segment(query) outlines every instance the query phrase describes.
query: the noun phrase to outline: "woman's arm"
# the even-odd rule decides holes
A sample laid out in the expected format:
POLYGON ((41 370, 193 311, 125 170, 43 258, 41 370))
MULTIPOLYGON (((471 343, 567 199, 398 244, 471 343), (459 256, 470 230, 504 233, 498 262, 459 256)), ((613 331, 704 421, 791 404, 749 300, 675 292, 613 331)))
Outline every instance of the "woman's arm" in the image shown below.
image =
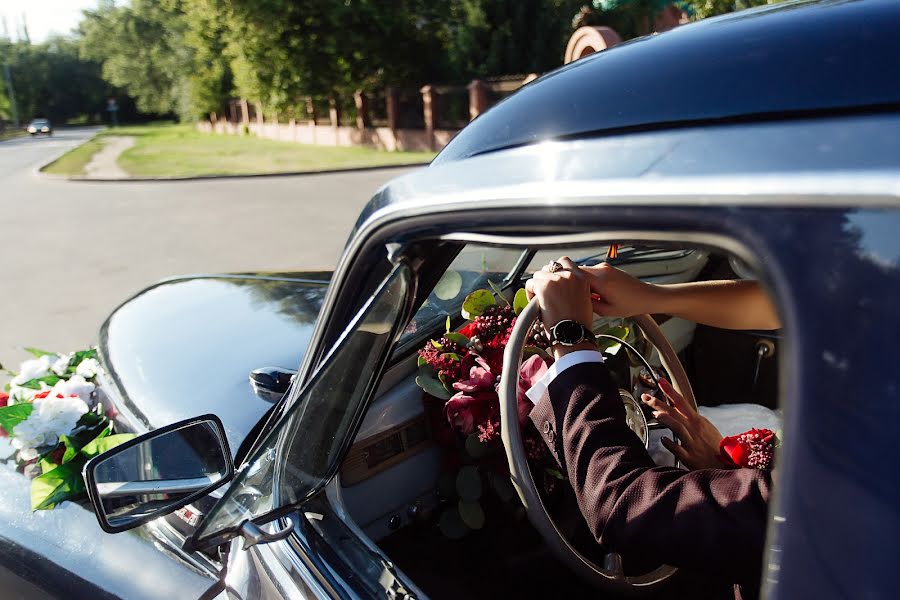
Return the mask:
POLYGON ((622 271, 605 263, 595 267, 582 267, 588 278, 594 299, 593 308, 598 315, 613 317, 628 317, 637 314, 669 314, 702 324, 728 329, 778 329, 782 325, 767 293, 757 281, 741 280, 707 281, 679 284, 658 285, 643 282, 622 271))

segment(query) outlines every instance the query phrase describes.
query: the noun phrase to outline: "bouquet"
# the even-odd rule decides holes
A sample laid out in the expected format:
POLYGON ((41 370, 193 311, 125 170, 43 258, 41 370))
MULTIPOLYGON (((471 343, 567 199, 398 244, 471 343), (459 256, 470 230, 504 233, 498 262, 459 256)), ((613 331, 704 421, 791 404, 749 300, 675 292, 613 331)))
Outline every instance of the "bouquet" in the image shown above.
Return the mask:
MULTIPOLYGON (((438 339, 429 340, 419 352, 417 383, 426 394, 426 411, 432 414, 432 427, 436 441, 447 449, 444 472, 438 484, 439 495, 446 505, 438 523, 445 535, 455 539, 483 526, 486 518, 483 506, 485 490, 492 490, 496 499, 507 505, 516 501, 500 439, 500 408, 497 388, 503 373, 503 354, 518 315, 528 302, 525 290, 520 288, 511 304, 497 294, 503 303, 498 304, 492 291, 482 289, 470 293, 463 302, 461 314, 468 322, 457 331, 451 331, 451 318, 447 317, 446 332, 438 339)), ((518 372, 511 375, 518 378, 518 416, 523 428, 523 439, 538 485, 547 493, 564 477, 537 432, 527 419, 533 405, 524 394, 547 370, 552 359, 546 350, 550 345, 539 321, 531 331, 523 362, 518 372)))
POLYGON ((103 404, 104 395, 96 382, 102 370, 95 348, 64 354, 25 348, 34 358, 22 363, 18 372, 9 372, 13 377, 0 396, 0 436, 8 437, 15 451, 12 457, 18 470, 31 478, 31 502, 33 510, 51 509, 64 500, 76 500, 85 497, 86 492, 81 470, 88 459, 132 438, 132 434, 114 434, 114 426, 110 418, 116 416, 110 407, 105 411, 103 404))

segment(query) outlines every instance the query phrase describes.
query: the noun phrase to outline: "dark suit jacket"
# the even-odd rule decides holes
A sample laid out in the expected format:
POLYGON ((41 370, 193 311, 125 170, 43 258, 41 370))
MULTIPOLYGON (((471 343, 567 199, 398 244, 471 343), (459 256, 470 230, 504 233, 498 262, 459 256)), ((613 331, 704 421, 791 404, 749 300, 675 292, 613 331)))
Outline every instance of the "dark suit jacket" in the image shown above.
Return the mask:
POLYGON ((530 416, 572 484, 581 510, 594 537, 602 544, 626 557, 636 556, 721 577, 742 585, 747 596, 755 595, 760 577, 771 479, 768 472, 751 469, 708 469, 692 471, 656 466, 638 438, 626 425, 624 407, 606 366, 601 363, 584 363, 570 367, 557 376, 530 416))

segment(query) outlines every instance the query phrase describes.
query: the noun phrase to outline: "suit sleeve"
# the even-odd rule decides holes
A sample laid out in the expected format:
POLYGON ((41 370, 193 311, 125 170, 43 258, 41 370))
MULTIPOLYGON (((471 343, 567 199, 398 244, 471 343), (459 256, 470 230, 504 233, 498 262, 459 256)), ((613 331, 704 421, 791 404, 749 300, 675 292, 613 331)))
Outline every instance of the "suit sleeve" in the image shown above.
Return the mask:
POLYGON ((626 557, 630 555, 685 568, 711 570, 734 581, 758 581, 764 544, 770 477, 767 472, 748 469, 709 469, 693 471, 656 466, 639 439, 626 425, 623 403, 605 365, 598 363, 584 363, 570 367, 556 377, 530 415, 561 466, 567 473, 588 526, 598 542, 626 557))

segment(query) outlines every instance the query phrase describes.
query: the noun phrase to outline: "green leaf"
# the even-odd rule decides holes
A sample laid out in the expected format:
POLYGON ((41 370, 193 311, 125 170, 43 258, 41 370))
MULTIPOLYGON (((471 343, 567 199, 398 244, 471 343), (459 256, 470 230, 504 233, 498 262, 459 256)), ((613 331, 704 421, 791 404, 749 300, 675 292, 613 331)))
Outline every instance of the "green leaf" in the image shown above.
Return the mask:
POLYGON ((439 527, 444 536, 452 540, 457 540, 463 538, 468 532, 468 528, 462 519, 458 511, 458 507, 448 507, 442 514, 439 520, 439 527))
POLYGON ((438 349, 439 350, 443 348, 442 344, 440 344, 440 342, 436 340, 430 340, 430 342, 434 348, 438 349))
POLYGON ((548 352, 541 348, 534 346, 526 346, 523 350, 523 358, 530 358, 530 356, 537 354, 543 358, 546 364, 552 364, 553 360, 551 356, 548 352))
POLYGON ((32 480, 31 493, 31 502, 32 510, 44 510, 53 508, 64 500, 76 498, 85 493, 85 487, 81 473, 82 461, 74 461, 54 468, 32 480))
POLYGON ((447 270, 444 274, 433 290, 433 294, 438 298, 442 300, 450 300, 456 297, 462 291, 463 279, 459 272, 452 270, 447 270))
POLYGON ((66 449, 63 456, 61 463, 65 464, 71 461, 76 456, 77 456, 80 448, 76 445, 77 441, 67 436, 60 436, 59 441, 64 444, 66 449))
POLYGON ((498 297, 508 306, 512 306, 503 294, 502 289, 495 284, 490 280, 488 280, 488 284, 496 295, 498 297))
POLYGON ((24 350, 28 353, 37 358, 47 355, 48 356, 58 356, 57 352, 51 352, 32 347, 25 347, 24 350))
POLYGON ((42 388, 41 383, 45 383, 47 386, 52 387, 62 379, 58 376, 54 375, 47 375, 47 376, 32 379, 20 385, 20 386, 28 389, 39 390, 42 388))
MULTIPOLYGON (((599 338, 597 341, 598 349, 602 352, 612 355, 616 355, 623 345, 607 338, 599 338)), ((612 336, 626 341, 630 332, 628 328, 622 325, 618 326, 610 327, 600 333, 612 336)))
POLYGON ((81 453, 89 458, 107 451, 129 440, 133 439, 136 435, 129 433, 124 433, 115 435, 101 436, 86 444, 81 450, 81 453))
POLYGON ((420 367, 425 366, 428 364, 424 357, 423 358, 420 354, 417 359, 417 367, 422 368, 420 367))
POLYGON ((527 306, 528 302, 527 292, 526 292, 525 288, 520 288, 516 293, 514 298, 513 305, 514 311, 516 315, 520 314, 525 307, 527 306))
POLYGON ((480 440, 478 434, 473 433, 466 438, 465 445, 465 450, 471 457, 476 459, 484 457, 490 450, 490 447, 485 443, 480 440))
POLYGON ((457 332, 449 332, 451 333, 446 333, 444 337, 451 341, 455 342, 463 346, 467 346, 469 342, 469 338, 462 334, 457 332))
POLYGON ((457 493, 461 499, 472 502, 477 500, 481 497, 483 490, 482 482, 480 474, 476 466, 469 465, 463 467, 457 475, 456 484, 457 493))
POLYGON ((24 402, 0 408, 0 425, 7 433, 12 434, 15 426, 24 421, 30 416, 34 408, 32 403, 24 402))
POLYGON ((446 318, 446 332, 450 332, 451 330, 451 318, 449 314, 448 314, 446 318))
POLYGON ((555 469, 549 468, 545 468, 545 472, 549 475, 559 480, 564 481, 568 479, 559 471, 555 469))
POLYGON ((461 519, 468 528, 475 530, 481 529, 485 522, 485 513, 481 506, 478 502, 468 502, 461 500, 458 502, 457 509, 461 519))
POLYGON ((416 384, 424 391, 430 395, 442 400, 449 400, 452 395, 447 390, 441 382, 436 379, 419 375, 415 380, 416 384))
POLYGON ((447 353, 442 353, 441 357, 445 357, 448 358, 452 360, 459 361, 461 360, 461 358, 458 354, 450 352, 445 352, 447 353))
POLYGON ((97 357, 97 350, 92 348, 93 349, 89 349, 75 352, 70 363, 71 364, 76 366, 85 360, 97 357))
POLYGON ((501 501, 507 503, 513 500, 516 493, 511 480, 508 476, 500 475, 495 473, 491 479, 491 484, 494 490, 501 501))
POLYGON ((472 320, 481 314, 487 308, 496 304, 494 296, 489 290, 481 289, 474 291, 467 296, 463 302, 461 313, 463 317, 468 320, 472 320))
POLYGON ((50 460, 46 458, 44 458, 39 461, 39 465, 41 469, 41 473, 45 474, 51 471, 59 466, 54 463, 50 460))

